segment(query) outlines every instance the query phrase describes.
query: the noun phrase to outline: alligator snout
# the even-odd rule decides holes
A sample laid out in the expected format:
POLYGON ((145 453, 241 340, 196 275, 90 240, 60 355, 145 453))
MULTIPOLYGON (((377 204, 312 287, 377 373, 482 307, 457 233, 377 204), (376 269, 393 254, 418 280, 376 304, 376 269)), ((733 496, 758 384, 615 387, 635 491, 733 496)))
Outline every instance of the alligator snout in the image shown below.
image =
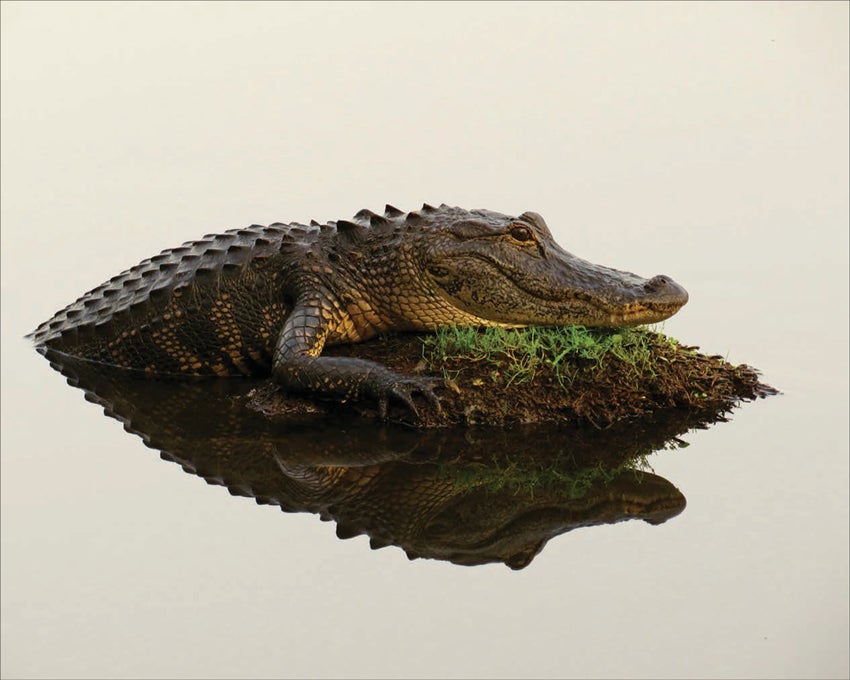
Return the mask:
POLYGON ((688 294, 686 290, 672 279, 665 275, 658 275, 646 281, 643 287, 645 292, 650 296, 653 302, 670 305, 683 306, 688 300, 688 294))

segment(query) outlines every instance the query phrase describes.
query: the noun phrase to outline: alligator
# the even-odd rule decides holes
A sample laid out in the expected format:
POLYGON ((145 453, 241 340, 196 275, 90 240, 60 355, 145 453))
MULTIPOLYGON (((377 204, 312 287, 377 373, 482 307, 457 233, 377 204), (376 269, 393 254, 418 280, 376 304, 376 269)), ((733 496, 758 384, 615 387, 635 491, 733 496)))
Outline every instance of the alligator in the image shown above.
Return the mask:
POLYGON ((262 225, 211 234, 148 258, 78 298, 28 335, 38 346, 94 362, 161 375, 270 376, 283 391, 336 401, 371 400, 385 419, 390 401, 420 417, 414 395, 440 410, 430 379, 398 374, 375 362, 350 357, 322 356, 324 346, 364 341, 386 331, 429 331, 451 325, 516 327, 534 325, 630 326, 661 321, 678 311, 688 301, 687 291, 664 274, 649 279, 582 260, 557 246, 542 216, 529 211, 515 217, 494 212, 424 204, 420 210, 405 213, 389 204, 382 215, 363 209, 350 220, 262 225))

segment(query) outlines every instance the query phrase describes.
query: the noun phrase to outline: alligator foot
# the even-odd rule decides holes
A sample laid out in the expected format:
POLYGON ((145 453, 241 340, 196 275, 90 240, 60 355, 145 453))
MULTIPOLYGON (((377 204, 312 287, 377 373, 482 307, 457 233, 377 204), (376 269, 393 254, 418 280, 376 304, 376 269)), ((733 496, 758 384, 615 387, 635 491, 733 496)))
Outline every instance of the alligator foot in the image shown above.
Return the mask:
POLYGON ((395 421, 414 426, 425 426, 437 423, 436 416, 441 413, 441 408, 433 387, 441 379, 424 376, 408 376, 397 373, 376 362, 349 357, 331 356, 306 356, 296 355, 274 366, 272 376, 274 381, 287 394, 307 396, 316 399, 357 404, 358 411, 361 404, 368 404, 377 410, 377 416, 383 421, 395 421), (433 413, 435 417, 426 417, 420 409, 427 405, 429 414, 433 413), (405 417, 397 417, 398 409, 392 406, 401 406, 405 417))

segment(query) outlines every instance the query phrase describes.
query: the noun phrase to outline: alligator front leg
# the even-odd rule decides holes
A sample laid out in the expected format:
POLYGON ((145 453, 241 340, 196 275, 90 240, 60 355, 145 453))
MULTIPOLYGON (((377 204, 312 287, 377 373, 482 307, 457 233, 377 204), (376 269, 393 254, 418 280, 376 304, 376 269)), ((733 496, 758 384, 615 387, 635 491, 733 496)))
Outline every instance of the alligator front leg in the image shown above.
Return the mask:
POLYGON ((377 402, 379 416, 386 420, 390 401, 396 400, 412 412, 417 421, 422 420, 412 396, 419 393, 439 412, 439 403, 428 379, 408 377, 398 374, 375 362, 349 357, 320 357, 331 323, 322 316, 320 306, 316 304, 299 304, 291 313, 278 339, 273 359, 272 376, 275 382, 288 392, 345 402, 351 400, 369 400, 377 402))

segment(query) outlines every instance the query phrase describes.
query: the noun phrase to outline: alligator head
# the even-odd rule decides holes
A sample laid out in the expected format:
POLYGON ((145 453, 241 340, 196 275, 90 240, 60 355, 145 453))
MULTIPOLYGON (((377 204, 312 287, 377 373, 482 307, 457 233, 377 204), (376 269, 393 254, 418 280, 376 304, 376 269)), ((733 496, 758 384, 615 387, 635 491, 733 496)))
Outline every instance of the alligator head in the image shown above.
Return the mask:
POLYGON ((446 303, 481 325, 550 325, 629 326, 662 321, 677 312, 688 300, 688 293, 669 277, 661 275, 646 279, 634 274, 591 263, 572 255, 557 244, 542 217, 532 211, 513 217, 485 210, 468 211, 443 205, 437 209, 426 205, 422 211, 408 215, 429 224, 418 245, 418 285, 429 281, 431 290, 446 303))

